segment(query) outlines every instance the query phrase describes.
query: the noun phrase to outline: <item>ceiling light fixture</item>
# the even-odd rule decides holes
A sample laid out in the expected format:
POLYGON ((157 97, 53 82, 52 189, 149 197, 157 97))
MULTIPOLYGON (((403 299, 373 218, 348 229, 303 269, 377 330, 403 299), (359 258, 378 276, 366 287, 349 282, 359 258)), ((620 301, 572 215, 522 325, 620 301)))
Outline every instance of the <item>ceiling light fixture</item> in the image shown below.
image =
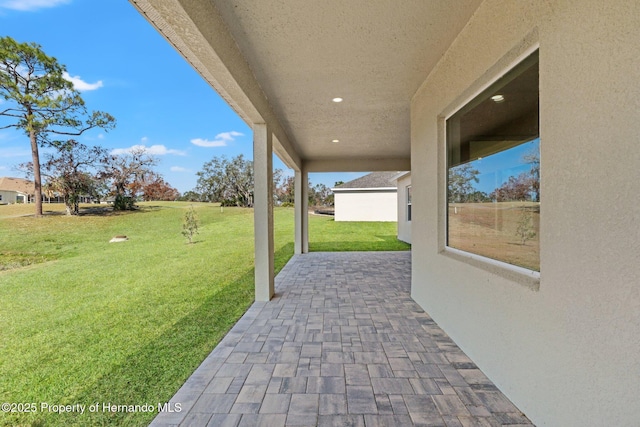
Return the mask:
POLYGON ((492 95, 491 100, 492 100, 497 103, 500 103, 504 101, 505 99, 503 95, 498 94, 493 96, 492 95))
POLYGON ((340 141, 337 139, 333 139, 332 141, 333 143, 337 143, 340 141))
POLYGON ((337 97, 335 98, 333 98, 332 101, 336 103, 339 103, 343 101, 343 98, 337 97))

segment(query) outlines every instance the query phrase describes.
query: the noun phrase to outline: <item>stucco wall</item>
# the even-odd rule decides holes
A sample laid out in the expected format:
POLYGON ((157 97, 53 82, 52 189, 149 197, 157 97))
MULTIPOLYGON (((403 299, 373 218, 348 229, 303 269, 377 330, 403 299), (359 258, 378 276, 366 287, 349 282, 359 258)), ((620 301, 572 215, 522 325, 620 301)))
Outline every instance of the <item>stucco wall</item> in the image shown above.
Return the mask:
POLYGON ((334 192, 335 212, 335 221, 386 221, 391 222, 397 220, 397 194, 395 190, 361 191, 357 190, 334 192))
POLYGON ((16 203, 17 192, 13 191, 8 191, 0 190, 0 196, 2 196, 0 202, 0 204, 3 204, 16 203))
POLYGON ((412 105, 413 263, 412 295, 513 402, 538 426, 637 426, 640 418, 640 201, 638 183, 640 176, 640 119, 640 2, 582 0, 546 2, 537 1, 485 1, 414 97, 412 105), (469 99, 481 86, 539 41, 540 59, 541 194, 541 270, 538 290, 500 274, 443 254, 445 185, 443 118, 469 99))
MULTIPOLYGON (((411 175, 406 175, 397 180, 398 192, 398 205, 397 207, 398 211, 397 236, 399 240, 409 243, 411 243, 411 221, 408 221, 407 210, 408 210, 407 201, 407 187, 411 185, 411 175)), ((412 208, 412 214, 413 212, 413 206, 412 208)))

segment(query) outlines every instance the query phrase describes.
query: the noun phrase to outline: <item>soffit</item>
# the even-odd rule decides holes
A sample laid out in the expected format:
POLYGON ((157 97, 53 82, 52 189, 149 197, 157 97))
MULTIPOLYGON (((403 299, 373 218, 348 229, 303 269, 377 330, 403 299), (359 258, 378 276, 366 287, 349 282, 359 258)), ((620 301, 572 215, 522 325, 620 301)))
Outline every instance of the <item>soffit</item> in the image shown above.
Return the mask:
MULTIPOLYGON (((325 0, 321 1, 277 0, 130 0, 142 10, 147 3, 152 4, 171 23, 169 4, 181 5, 186 10, 209 10, 213 7, 217 27, 222 22, 237 48, 256 84, 247 89, 246 75, 236 79, 236 84, 254 100, 249 92, 259 88, 282 133, 276 139, 286 139, 301 160, 323 162, 323 168, 331 169, 331 159, 340 160, 340 169, 348 168, 348 160, 410 159, 410 99, 475 11, 482 0, 325 0), (343 97, 344 101, 338 104, 331 102, 333 97, 343 97)), ((211 83, 246 120, 253 117, 223 84, 211 83)), ((204 15, 191 14, 190 18, 203 34, 204 15)), ((196 46, 199 61, 206 64, 202 46, 196 46)), ((166 31, 159 28, 175 46, 179 46, 166 31)), ((191 63, 196 64, 185 50, 179 48, 191 63)), ((226 62, 214 45, 218 61, 226 62)), ((189 33, 179 41, 189 45, 189 33)), ((234 73, 235 64, 229 63, 230 76, 234 73)), ((216 41, 209 36, 208 43, 213 45, 216 41)), ((180 25, 173 28, 180 34, 180 25)))

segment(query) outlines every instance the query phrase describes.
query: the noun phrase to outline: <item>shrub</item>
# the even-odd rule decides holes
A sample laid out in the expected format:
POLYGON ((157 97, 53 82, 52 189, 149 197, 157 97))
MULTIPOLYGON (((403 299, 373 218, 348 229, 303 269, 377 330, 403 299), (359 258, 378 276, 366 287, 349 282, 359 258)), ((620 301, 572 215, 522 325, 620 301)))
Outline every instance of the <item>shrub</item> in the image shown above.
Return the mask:
POLYGON ((530 210, 525 207, 521 212, 521 216, 518 222, 516 231, 516 235, 520 240, 522 245, 525 245, 527 240, 533 239, 536 235, 534 225, 533 218, 530 210))
POLYGON ((133 210, 135 206, 133 197, 125 196, 118 194, 120 195, 116 195, 114 202, 113 209, 116 210, 133 210))
POLYGON ((195 213, 193 206, 191 206, 189 210, 185 213, 183 224, 183 229, 182 233, 187 239, 189 244, 193 244, 193 238, 194 234, 198 234, 198 219, 195 213))

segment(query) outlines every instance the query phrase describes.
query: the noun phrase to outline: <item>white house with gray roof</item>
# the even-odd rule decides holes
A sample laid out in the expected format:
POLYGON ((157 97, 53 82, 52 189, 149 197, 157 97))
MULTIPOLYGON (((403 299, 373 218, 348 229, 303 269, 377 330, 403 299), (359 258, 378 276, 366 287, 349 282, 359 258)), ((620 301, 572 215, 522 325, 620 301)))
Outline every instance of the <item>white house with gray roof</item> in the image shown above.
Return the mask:
POLYGON ((406 172, 401 172, 395 175, 391 180, 396 184, 397 190, 397 237, 398 239, 407 243, 412 243, 411 235, 412 209, 412 202, 411 171, 406 172))
POLYGON ((397 188, 394 178, 399 172, 374 172, 366 175, 333 188, 335 204, 335 221, 375 221, 394 222, 398 220, 397 201, 397 188))

